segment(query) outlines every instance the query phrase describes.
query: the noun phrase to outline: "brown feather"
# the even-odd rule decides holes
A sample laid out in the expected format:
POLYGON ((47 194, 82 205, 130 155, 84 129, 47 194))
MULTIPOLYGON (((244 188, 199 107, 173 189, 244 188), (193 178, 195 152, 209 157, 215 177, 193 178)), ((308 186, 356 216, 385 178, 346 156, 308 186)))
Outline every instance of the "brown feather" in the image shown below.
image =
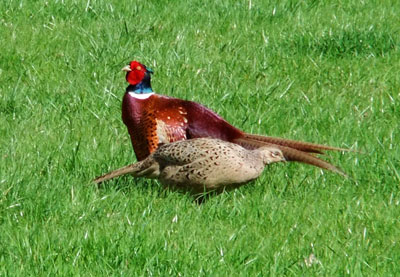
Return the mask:
POLYGON ((262 142, 271 143, 277 145, 285 146, 291 148, 306 152, 321 154, 325 154, 321 151, 325 150, 330 151, 350 151, 352 150, 337 147, 333 147, 324 145, 305 142, 275 137, 266 136, 250 134, 246 133, 243 138, 250 139, 262 142))
POLYGON ((154 163, 154 159, 148 157, 147 159, 131 164, 110 172, 97 178, 92 181, 97 184, 98 184, 123 175, 130 174, 137 177, 144 177, 153 178, 159 174, 159 169, 158 164, 154 163))
POLYGON ((97 177, 93 181, 94 183, 99 184, 106 181, 117 177, 123 175, 130 173, 132 173, 135 169, 135 165, 138 165, 136 164, 131 164, 127 166, 126 166, 108 173, 101 176, 97 177))

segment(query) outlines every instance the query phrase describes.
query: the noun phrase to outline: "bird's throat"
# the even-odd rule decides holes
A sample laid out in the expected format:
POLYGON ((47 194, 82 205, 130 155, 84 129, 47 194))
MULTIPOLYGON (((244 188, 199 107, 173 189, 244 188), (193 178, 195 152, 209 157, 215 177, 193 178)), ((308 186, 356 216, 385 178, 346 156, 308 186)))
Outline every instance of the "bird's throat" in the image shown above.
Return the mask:
POLYGON ((149 94, 146 98, 153 94, 153 91, 150 84, 146 82, 143 81, 138 84, 134 85, 129 85, 125 91, 131 95, 134 94, 142 95, 149 94))

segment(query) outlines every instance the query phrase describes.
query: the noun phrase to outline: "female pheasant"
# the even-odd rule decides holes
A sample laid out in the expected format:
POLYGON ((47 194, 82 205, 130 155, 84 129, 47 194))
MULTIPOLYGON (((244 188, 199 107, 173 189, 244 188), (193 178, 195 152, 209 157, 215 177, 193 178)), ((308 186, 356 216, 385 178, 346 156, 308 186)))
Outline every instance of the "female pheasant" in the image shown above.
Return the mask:
POLYGON ((215 138, 238 144, 248 149, 254 149, 264 146, 275 147, 281 150, 286 160, 300 162, 312 165, 344 175, 343 171, 327 162, 316 157, 315 154, 323 154, 322 150, 330 150, 347 151, 345 149, 274 137, 248 134, 233 126, 215 112, 198 103, 156 94, 151 89, 151 76, 153 72, 144 65, 136 61, 132 61, 121 70, 126 71, 126 79, 129 85, 123 98, 122 107, 122 120, 127 127, 136 156, 139 161, 144 159, 157 149, 159 145, 187 139, 207 137, 215 138))
POLYGON ((282 152, 277 148, 265 146, 252 150, 248 150, 236 144, 217 139, 205 138, 200 138, 180 141, 162 145, 154 152, 144 160, 121 168, 99 177, 93 181, 97 184, 125 174, 130 174, 135 177, 158 178, 164 185, 196 193, 201 193, 207 191, 215 191, 220 192, 227 189, 232 189, 244 184, 258 177, 263 171, 266 165, 276 162, 285 161, 282 152))

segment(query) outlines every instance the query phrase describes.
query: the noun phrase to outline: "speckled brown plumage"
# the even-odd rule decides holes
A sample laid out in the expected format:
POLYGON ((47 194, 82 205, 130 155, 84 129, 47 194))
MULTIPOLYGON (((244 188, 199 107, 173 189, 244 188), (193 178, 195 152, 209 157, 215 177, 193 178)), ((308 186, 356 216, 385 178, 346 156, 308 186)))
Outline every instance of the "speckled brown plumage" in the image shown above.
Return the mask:
POLYGON ((223 141, 218 139, 204 138, 198 138, 171 143, 160 146, 157 150, 144 160, 127 166, 104 175, 95 179, 94 183, 100 183, 118 176, 128 174, 138 177, 157 178, 165 185, 197 193, 205 191, 231 189, 246 183, 256 178, 260 175, 267 164, 283 161, 285 160, 281 151, 274 147, 263 147, 252 150, 245 149, 239 145, 223 141))

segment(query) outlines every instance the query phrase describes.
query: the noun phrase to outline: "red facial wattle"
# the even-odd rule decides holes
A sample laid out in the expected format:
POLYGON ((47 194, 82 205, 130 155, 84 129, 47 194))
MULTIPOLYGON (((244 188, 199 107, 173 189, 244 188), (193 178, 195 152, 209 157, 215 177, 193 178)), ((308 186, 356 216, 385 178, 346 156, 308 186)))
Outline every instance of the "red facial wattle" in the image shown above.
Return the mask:
POLYGON ((125 70, 127 71, 126 78, 127 82, 132 85, 136 85, 140 83, 143 79, 145 77, 146 71, 147 70, 145 66, 136 61, 132 61, 129 66, 130 70, 131 71, 125 70))

